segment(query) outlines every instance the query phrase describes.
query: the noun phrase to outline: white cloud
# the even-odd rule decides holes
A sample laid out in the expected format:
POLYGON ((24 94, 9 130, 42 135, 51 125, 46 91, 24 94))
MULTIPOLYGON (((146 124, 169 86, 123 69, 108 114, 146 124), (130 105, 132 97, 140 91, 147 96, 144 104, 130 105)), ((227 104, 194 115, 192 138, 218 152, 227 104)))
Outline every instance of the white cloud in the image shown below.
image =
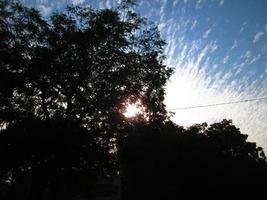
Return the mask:
POLYGON ((233 49, 237 48, 238 44, 237 40, 236 39, 230 49, 230 50, 234 50, 233 49))
POLYGON ((229 59, 229 55, 226 55, 223 60, 223 63, 226 64, 227 63, 229 59))
POLYGON ((247 50, 244 55, 240 56, 243 58, 247 59, 251 58, 252 54, 250 50, 247 50))
POLYGON ((111 0, 107 0, 106 2, 106 6, 107 8, 111 8, 112 7, 112 3, 111 0))
MULTIPOLYGON (((201 65, 197 66, 192 62, 179 62, 186 66, 182 67, 176 66, 176 72, 171 79, 167 87, 166 105, 168 109, 180 107, 184 107, 236 101, 257 97, 263 94, 261 94, 256 92, 261 90, 261 86, 257 86, 257 84, 249 84, 249 77, 245 77, 238 81, 231 81, 231 84, 227 84, 234 74, 231 70, 224 74, 219 71, 211 78, 206 72, 202 73, 200 71, 201 65)), ((267 127, 266 123, 261 123, 267 120, 266 116, 267 108, 262 102, 255 102, 253 103, 247 103, 213 107, 182 110, 172 110, 175 112, 174 121, 181 125, 188 126, 194 123, 201 123, 205 121, 211 123, 218 121, 224 118, 233 119, 234 124, 240 128, 242 133, 249 135, 249 140, 253 141, 257 141, 258 145, 267 148, 263 135, 267 127)), ((254 73, 250 73, 250 76, 254 73)))
POLYGON ((196 27, 197 23, 197 20, 194 20, 190 29, 191 30, 192 30, 196 27))
POLYGON ((165 0, 161 2, 160 11, 159 15, 160 13, 160 20, 159 24, 158 28, 159 26, 159 31, 161 31, 165 28, 166 24, 165 20, 164 22, 165 16, 165 12, 164 12, 167 1, 168 0, 165 0))
POLYGON ((239 31, 241 33, 244 31, 245 27, 247 24, 246 20, 245 22, 242 23, 242 26, 239 31))
MULTIPOLYGON (((221 67, 220 63, 226 62, 230 65, 229 61, 230 51, 238 47, 238 40, 234 41, 232 46, 221 60, 214 60, 212 55, 218 48, 216 41, 210 41, 196 40, 189 42, 183 39, 178 42, 179 39, 174 36, 172 38, 172 43, 176 43, 180 45, 174 48, 181 48, 177 51, 170 51, 171 57, 168 61, 168 64, 175 67, 176 71, 169 82, 166 88, 166 101, 167 109, 192 106, 235 101, 259 97, 267 94, 267 68, 260 79, 251 83, 251 79, 255 74, 255 67, 236 80, 235 75, 244 72, 243 67, 256 62, 262 58, 261 54, 253 55, 252 51, 248 50, 234 61, 233 67, 224 72, 221 67)), ((266 138, 264 134, 267 127, 267 118, 267 108, 263 102, 255 102, 251 103, 247 103, 196 109, 178 110, 172 110, 175 114, 173 120, 180 125, 189 126, 195 123, 200 123, 205 122, 212 123, 225 118, 232 119, 235 125, 240 128, 241 132, 249 135, 249 141, 256 141, 259 146, 261 146, 267 150, 266 138)), ((207 29, 208 33, 212 30, 207 29)), ((250 70, 248 67, 246 70, 250 70)), ((183 38, 184 36, 178 37, 183 38)))
POLYGON ((199 9, 203 8, 204 4, 205 4, 205 0, 198 0, 196 3, 195 9, 199 9))
POLYGON ((46 17, 50 15, 52 11, 53 10, 51 6, 39 5, 36 6, 36 7, 40 12, 42 16, 46 17))
POLYGON ((213 24, 209 27, 211 28, 209 28, 203 33, 202 38, 206 39, 206 37, 207 39, 210 34, 212 30, 216 25, 216 23, 213 24))
MULTIPOLYGON (((162 17, 166 14, 164 12, 167 1, 168 0, 164 0, 160 8, 160 17, 162 17)), ((164 18, 160 19, 163 20, 163 19, 164 18)))
POLYGON ((242 68, 246 66, 250 65, 256 62, 261 58, 261 54, 259 52, 257 55, 253 56, 251 51, 249 50, 244 53, 244 54, 240 56, 240 61, 242 62, 238 63, 235 63, 235 69, 239 70, 235 73, 237 74, 241 72, 241 68, 242 68))
POLYGON ((249 65, 254 63, 260 59, 261 58, 261 54, 257 54, 257 55, 253 57, 249 63, 248 62, 249 65))
POLYGON ((260 40, 260 39, 264 34, 264 32, 260 31, 261 32, 257 32, 254 37, 253 43, 255 43, 260 40))
POLYGON ((71 2, 70 0, 71 4, 76 5, 81 4, 85 2, 85 0, 71 0, 71 2))
POLYGON ((205 31, 205 33, 201 36, 206 39, 206 37, 207 39, 209 35, 212 30, 212 28, 209 28, 209 29, 205 31))
POLYGON ((224 2, 224 0, 220 0, 219 5, 220 7, 223 6, 224 2))
POLYGON ((179 0, 176 0, 173 2, 173 6, 176 6, 179 2, 179 0))

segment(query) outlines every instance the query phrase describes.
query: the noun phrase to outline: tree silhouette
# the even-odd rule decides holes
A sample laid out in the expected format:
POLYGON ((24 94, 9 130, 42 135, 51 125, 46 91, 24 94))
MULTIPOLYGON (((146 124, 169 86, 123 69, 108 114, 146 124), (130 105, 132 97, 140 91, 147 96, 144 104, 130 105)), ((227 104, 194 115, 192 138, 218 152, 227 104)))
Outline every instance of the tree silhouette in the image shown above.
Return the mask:
POLYGON ((89 132, 84 128, 80 127, 77 123, 73 122, 61 120, 52 120, 45 122, 36 118, 32 118, 9 126, 8 129, 1 131, 0 140, 1 138, 1 174, 10 188, 10 194, 15 199, 21 198, 30 199, 36 199, 41 198, 42 191, 49 189, 55 198, 62 198, 71 199, 73 192, 82 192, 76 187, 82 187, 80 181, 86 181, 89 186, 97 177, 99 166, 96 165, 102 160, 110 161, 110 157, 104 147, 99 145, 94 141, 97 133, 89 132), (76 177, 81 173, 84 177, 76 177))
POLYGON ((122 167, 123 187, 123 199, 155 199, 202 198, 216 198, 219 196, 225 198, 240 198, 247 197, 264 199, 267 196, 264 190, 267 184, 267 171, 266 158, 262 149, 254 143, 246 141, 247 136, 240 133, 239 129, 234 126, 231 120, 224 120, 221 122, 209 125, 205 124, 197 124, 185 129, 170 122, 166 122, 159 130, 150 125, 142 125, 135 128, 135 132, 130 134, 128 138, 124 141, 120 150, 120 163, 122 167))
POLYGON ((1 33, 2 37, 1 52, 3 59, 1 64, 2 86, 1 94, 3 111, 0 120, 8 122, 12 121, 7 113, 12 113, 18 118, 30 116, 37 116, 44 120, 56 117, 66 118, 77 121, 83 125, 104 123, 113 113, 118 111, 122 102, 126 99, 140 99, 145 106, 150 120, 154 120, 158 118, 163 118, 166 112, 164 108, 163 99, 164 92, 163 87, 172 70, 164 66, 162 53, 164 43, 161 39, 156 27, 152 25, 146 25, 146 21, 131 10, 131 3, 123 2, 118 8, 95 11, 90 8, 68 7, 66 12, 53 14, 49 21, 42 18, 36 10, 27 8, 17 4, 10 4, 4 1, 1 5, 1 33))
MULTIPOLYGON (((40 197, 41 188, 49 188, 53 191, 58 185, 52 181, 55 176, 62 189, 61 195, 65 194, 66 198, 71 198, 72 194, 67 193, 69 184, 64 185, 62 179, 73 172, 80 171, 84 173, 91 173, 91 179, 97 175, 109 175, 117 172, 116 156, 112 154, 125 124, 125 118, 121 112, 125 107, 127 102, 141 101, 145 109, 144 113, 147 123, 164 121, 167 117, 164 102, 164 91, 163 87, 173 71, 163 64, 163 49, 164 43, 155 25, 147 23, 145 19, 134 12, 135 3, 129 0, 123 1, 116 8, 99 10, 94 10, 89 7, 70 6, 63 12, 54 13, 47 19, 43 18, 38 11, 15 2, 5 0, 0 2, 0 97, 0 126, 8 128, 1 131, 1 164, 1 181, 10 185, 14 191, 18 191, 16 187, 29 184, 28 188, 33 187, 26 198, 35 199, 40 197)), ((17 192, 10 192, 17 195, 22 194, 17 192)), ((64 181, 71 184, 73 181, 64 181)))

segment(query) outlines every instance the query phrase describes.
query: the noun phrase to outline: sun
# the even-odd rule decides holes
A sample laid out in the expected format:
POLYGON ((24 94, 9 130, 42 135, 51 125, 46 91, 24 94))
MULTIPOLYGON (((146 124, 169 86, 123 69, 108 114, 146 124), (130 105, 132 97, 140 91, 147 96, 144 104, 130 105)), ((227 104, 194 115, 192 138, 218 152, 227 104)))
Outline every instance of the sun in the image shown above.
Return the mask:
POLYGON ((126 107, 125 112, 122 114, 127 118, 131 118, 135 117, 139 114, 141 113, 141 108, 136 104, 128 104, 126 107))

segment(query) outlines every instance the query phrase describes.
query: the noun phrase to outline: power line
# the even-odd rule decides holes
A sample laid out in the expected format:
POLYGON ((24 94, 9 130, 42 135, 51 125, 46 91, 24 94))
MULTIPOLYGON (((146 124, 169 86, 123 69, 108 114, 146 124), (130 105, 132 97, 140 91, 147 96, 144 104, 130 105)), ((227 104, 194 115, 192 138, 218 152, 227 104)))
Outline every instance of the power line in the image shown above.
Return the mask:
POLYGON ((193 106, 187 107, 180 107, 169 109, 167 110, 177 110, 192 109, 196 108, 211 107, 219 106, 224 105, 234 104, 243 103, 254 101, 267 100, 267 97, 262 97, 260 98, 250 99, 237 101, 229 102, 218 103, 214 104, 200 105, 193 106))

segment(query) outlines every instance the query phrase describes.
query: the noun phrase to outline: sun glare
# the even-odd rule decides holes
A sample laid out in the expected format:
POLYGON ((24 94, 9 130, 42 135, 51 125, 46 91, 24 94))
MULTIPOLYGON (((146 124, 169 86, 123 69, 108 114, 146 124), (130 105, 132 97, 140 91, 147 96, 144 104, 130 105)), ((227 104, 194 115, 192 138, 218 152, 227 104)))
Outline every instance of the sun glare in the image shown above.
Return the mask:
POLYGON ((124 113, 123 113, 125 117, 130 118, 137 116, 141 111, 141 108, 137 106, 139 105, 133 104, 129 104, 129 106, 128 104, 124 113))

